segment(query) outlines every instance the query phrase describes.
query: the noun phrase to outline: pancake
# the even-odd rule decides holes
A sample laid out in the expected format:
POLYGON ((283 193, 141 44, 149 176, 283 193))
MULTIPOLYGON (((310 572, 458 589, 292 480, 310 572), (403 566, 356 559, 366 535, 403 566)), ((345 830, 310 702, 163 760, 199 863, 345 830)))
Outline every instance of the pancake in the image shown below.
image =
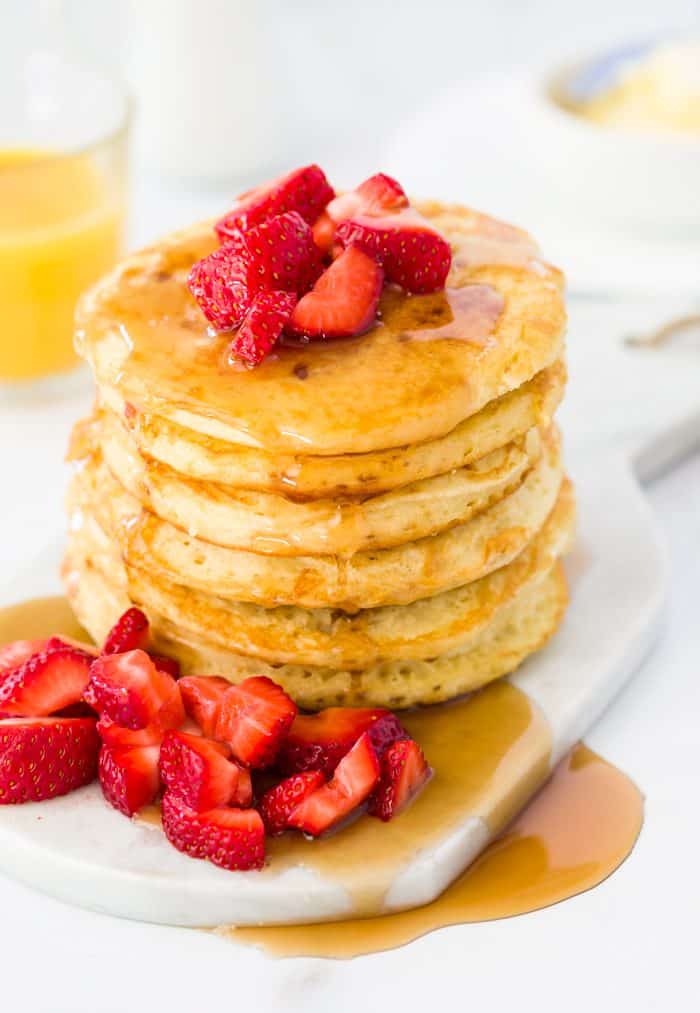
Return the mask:
POLYGON ((381 549, 420 539, 466 521, 513 491, 541 455, 541 441, 537 430, 465 468, 408 485, 381 495, 356 501, 327 499, 298 503, 277 495, 187 479, 167 466, 143 460, 114 414, 102 413, 93 433, 94 446, 99 447, 109 470, 129 492, 157 516, 212 543, 276 556, 303 555, 336 555, 348 557, 362 551, 381 549))
POLYGON ((530 236, 466 208, 430 203, 418 207, 451 242, 453 259, 445 291, 413 296, 390 284, 383 289, 375 323, 366 334, 351 339, 307 342, 283 337, 255 370, 225 362, 229 336, 210 329, 185 284, 192 264, 219 245, 210 223, 201 223, 130 256, 80 301, 75 346, 93 369, 98 393, 93 417, 74 429, 70 455, 76 464, 67 499, 71 529, 62 577, 76 616, 99 641, 123 611, 134 603, 149 617, 153 649, 178 659, 185 674, 222 674, 234 682, 256 673, 271 676, 304 708, 371 704, 398 708, 447 700, 509 673, 552 635, 562 617, 568 596, 559 558, 567 551, 576 521, 573 491, 563 472, 559 434, 551 419, 565 388, 563 277, 542 260, 530 236))
POLYGON ((99 462, 88 462, 78 471, 69 493, 69 505, 95 517, 131 564, 149 573, 153 580, 168 580, 242 601, 266 605, 291 604, 311 608, 330 606, 352 611, 386 605, 406 604, 475 580, 513 560, 541 528, 557 499, 563 476, 558 434, 554 428, 543 435, 544 453, 515 490, 468 521, 429 537, 384 550, 358 553, 348 559, 331 556, 286 557, 265 555, 215 545, 158 519, 120 486, 99 462))
POLYGON ((124 406, 160 416, 204 434, 274 454, 330 455, 368 453, 442 438, 491 401, 513 391, 561 358, 565 323, 561 273, 539 261, 474 265, 473 259, 460 257, 460 248, 483 227, 483 220, 468 209, 430 204, 423 208, 428 218, 435 220, 454 248, 453 262, 445 291, 411 297, 389 285, 380 300, 378 323, 367 333, 354 339, 279 346, 256 370, 223 368, 227 336, 211 332, 185 284, 191 264, 217 247, 217 240, 208 222, 166 238, 152 248, 129 256, 82 299, 77 315, 76 348, 92 367, 104 401, 117 410, 124 406))
MULTIPOLYGON (((568 599, 566 583, 560 564, 555 564, 554 568, 525 594, 499 613, 497 619, 463 652, 421 661, 394 661, 381 663, 358 671, 298 665, 268 665, 260 660, 236 655, 227 650, 192 636, 152 615, 155 649, 178 659, 184 674, 219 674, 235 682, 253 674, 267 675, 283 686, 302 708, 312 710, 340 704, 347 706, 383 706, 399 709, 416 705, 442 702, 478 688, 495 679, 514 671, 523 660, 546 643, 561 621, 568 599)), ((90 560, 71 549, 64 564, 64 581, 69 599, 79 621, 97 642, 101 641, 115 617, 129 605, 129 597, 111 582, 90 560)))
MULTIPOLYGON (((364 667, 386 660, 423 659, 465 648, 466 644, 494 620, 494 616, 552 569, 555 561, 567 550, 573 529, 575 512, 571 487, 566 482, 554 508, 540 532, 513 562, 485 577, 445 593, 402 606, 365 609, 352 616, 331 609, 307 610, 292 606, 267 609, 193 591, 189 586, 154 579, 151 572, 125 565, 125 578, 118 574, 117 582, 128 589, 129 598, 174 626, 228 649, 275 664, 299 663, 333 668, 364 667)), ((76 533, 73 543, 114 578, 121 564, 88 529, 81 535, 76 533)))
POLYGON ((156 414, 139 412, 132 404, 129 411, 113 390, 110 400, 123 423, 129 430, 140 454, 191 478, 240 488, 280 494, 297 501, 345 496, 370 496, 467 466, 524 435, 533 428, 548 426, 562 396, 566 379, 564 362, 557 362, 520 387, 491 402, 444 436, 435 440, 371 453, 323 457, 299 454, 269 454, 262 450, 226 442, 188 429, 156 414))

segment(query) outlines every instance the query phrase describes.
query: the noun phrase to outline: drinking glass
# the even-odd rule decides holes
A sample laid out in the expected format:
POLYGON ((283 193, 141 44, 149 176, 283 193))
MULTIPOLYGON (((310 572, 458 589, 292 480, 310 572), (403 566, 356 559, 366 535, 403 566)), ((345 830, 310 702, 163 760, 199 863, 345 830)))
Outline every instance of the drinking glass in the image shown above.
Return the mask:
POLYGON ((122 250, 126 211, 127 141, 130 112, 130 102, 123 86, 71 61, 63 41, 61 5, 54 0, 13 5, 7 18, 3 12, 3 31, 0 40, 0 304, 3 322, 0 331, 0 391, 25 390, 30 382, 68 372, 77 362, 72 343, 74 307, 81 292, 114 264, 122 250))

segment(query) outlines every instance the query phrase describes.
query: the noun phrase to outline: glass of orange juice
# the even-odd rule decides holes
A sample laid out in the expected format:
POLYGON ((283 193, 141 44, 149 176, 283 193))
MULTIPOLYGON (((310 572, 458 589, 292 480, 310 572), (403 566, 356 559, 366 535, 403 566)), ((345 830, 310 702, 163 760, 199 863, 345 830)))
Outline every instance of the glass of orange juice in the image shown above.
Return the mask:
POLYGON ((125 227, 127 147, 130 102, 124 89, 95 72, 81 68, 67 59, 51 4, 25 4, 0 44, 0 293, 0 391, 14 386, 25 390, 27 382, 65 373, 77 364, 72 341, 74 308, 80 293, 115 263, 121 251, 125 227))

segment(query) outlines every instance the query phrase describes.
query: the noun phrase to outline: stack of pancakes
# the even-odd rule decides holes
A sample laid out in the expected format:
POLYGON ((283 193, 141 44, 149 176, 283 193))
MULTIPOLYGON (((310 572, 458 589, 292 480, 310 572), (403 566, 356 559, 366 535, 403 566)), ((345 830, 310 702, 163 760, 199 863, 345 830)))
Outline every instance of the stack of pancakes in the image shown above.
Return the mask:
POLYGON ((398 708, 447 700, 511 671, 549 638, 562 618, 568 596, 559 560, 570 543, 574 521, 573 494, 563 471, 559 436, 551 418, 564 390, 562 276, 543 261, 526 234, 466 209, 430 204, 420 209, 452 243, 453 263, 445 292, 413 297, 393 288, 382 295, 380 322, 368 333, 352 340, 282 345, 258 368, 234 370, 225 364, 226 336, 211 332, 185 285, 189 267, 217 245, 210 225, 196 226, 128 259, 84 298, 78 314, 77 346, 93 369, 98 390, 94 415, 76 426, 70 451, 76 466, 69 493, 70 535, 64 571, 67 594, 82 625, 99 641, 129 603, 148 613, 158 650, 178 658, 185 673, 224 675, 234 682, 254 673, 271 675, 303 708, 371 704, 398 708))

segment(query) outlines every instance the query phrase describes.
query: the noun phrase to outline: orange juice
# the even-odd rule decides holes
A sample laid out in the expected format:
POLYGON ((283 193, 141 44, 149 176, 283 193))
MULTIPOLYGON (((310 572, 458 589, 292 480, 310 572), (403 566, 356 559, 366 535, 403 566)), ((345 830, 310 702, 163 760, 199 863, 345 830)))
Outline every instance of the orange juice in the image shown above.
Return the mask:
POLYGON ((78 295, 113 264, 121 251, 124 206, 120 183, 105 177, 91 155, 63 155, 31 150, 0 150, 0 381, 34 378, 70 368, 76 361, 72 345, 73 314, 78 295))

